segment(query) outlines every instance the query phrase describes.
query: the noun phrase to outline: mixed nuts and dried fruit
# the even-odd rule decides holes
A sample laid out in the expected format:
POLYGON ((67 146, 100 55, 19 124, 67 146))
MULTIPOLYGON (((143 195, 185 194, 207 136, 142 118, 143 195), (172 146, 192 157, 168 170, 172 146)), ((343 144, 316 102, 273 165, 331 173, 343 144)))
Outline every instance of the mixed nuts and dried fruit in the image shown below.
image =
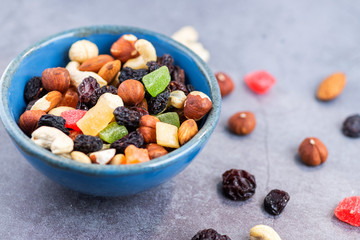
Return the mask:
POLYGON ((196 91, 192 85, 187 84, 184 70, 174 64, 174 59, 168 53, 158 57, 154 46, 148 41, 129 34, 124 34, 110 48, 111 55, 99 53, 97 45, 87 40, 81 40, 72 44, 69 50, 70 61, 65 68, 61 67, 48 68, 43 71, 42 76, 36 76, 27 81, 24 92, 24 98, 28 105, 25 112, 20 116, 19 126, 36 144, 48 149, 53 153, 82 163, 109 164, 115 165, 126 164, 136 164, 149 161, 164 155, 185 144, 193 138, 198 132, 197 121, 203 118, 212 108, 212 101, 207 95, 200 91, 196 91))

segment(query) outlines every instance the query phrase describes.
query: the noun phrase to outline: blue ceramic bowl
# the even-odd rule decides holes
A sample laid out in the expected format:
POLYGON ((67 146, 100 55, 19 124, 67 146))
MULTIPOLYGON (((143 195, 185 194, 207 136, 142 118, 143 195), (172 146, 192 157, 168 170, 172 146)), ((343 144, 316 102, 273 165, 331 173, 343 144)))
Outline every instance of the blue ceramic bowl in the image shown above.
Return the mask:
POLYGON ((1 95, 0 102, 0 108, 1 118, 6 129, 12 140, 23 155, 35 168, 52 180, 66 187, 83 193, 100 196, 121 196, 134 194, 157 186, 172 178, 184 169, 194 158, 204 146, 215 128, 220 113, 221 99, 220 92, 215 77, 207 65, 195 54, 191 50, 163 35, 139 28, 120 26, 90 26, 67 31, 57 34, 35 44, 16 57, 9 65, 2 76, 0 90, 1 95), (207 117, 202 122, 202 127, 194 138, 180 148, 164 156, 148 162, 134 165, 106 165, 84 164, 52 154, 51 152, 36 145, 21 131, 17 124, 20 115, 24 112, 26 105, 23 97, 23 93, 26 82, 33 76, 41 76, 43 69, 67 65, 68 60, 68 51, 72 43, 81 39, 86 39, 96 43, 101 54, 108 53, 112 44, 124 33, 130 33, 135 35, 139 38, 148 39, 156 49, 158 56, 168 53, 172 55, 176 64, 185 70, 187 81, 193 85, 196 89, 205 93, 212 99, 213 107, 207 117))

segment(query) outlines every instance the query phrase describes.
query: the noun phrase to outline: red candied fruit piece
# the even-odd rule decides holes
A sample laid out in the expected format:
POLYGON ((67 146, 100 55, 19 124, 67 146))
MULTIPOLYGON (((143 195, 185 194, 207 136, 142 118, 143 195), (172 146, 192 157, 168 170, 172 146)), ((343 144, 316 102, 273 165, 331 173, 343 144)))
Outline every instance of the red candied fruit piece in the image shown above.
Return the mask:
POLYGON ((346 198, 342 200, 336 208, 335 210, 335 214, 338 219, 351 225, 359 227, 360 225, 360 196, 352 196, 346 198))
POLYGON ((250 89, 254 92, 258 94, 263 94, 267 93, 270 89, 276 82, 276 80, 272 75, 265 71, 261 70, 262 71, 258 71, 247 74, 244 78, 245 82, 250 89))
POLYGON ((81 132, 81 130, 76 124, 86 113, 86 111, 80 110, 68 110, 61 113, 61 117, 62 117, 66 120, 65 127, 68 128, 81 132))

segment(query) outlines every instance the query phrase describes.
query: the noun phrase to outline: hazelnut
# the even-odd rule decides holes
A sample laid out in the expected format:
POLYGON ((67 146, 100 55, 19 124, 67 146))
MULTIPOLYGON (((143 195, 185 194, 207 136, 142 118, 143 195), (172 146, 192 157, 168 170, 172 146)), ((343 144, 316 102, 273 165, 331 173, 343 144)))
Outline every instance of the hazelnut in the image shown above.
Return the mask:
POLYGON ((215 74, 220 90, 222 98, 223 97, 229 94, 233 91, 234 87, 234 85, 233 81, 230 77, 230 76, 222 72, 219 72, 215 74))
POLYGON ((76 108, 77 104, 79 100, 79 96, 77 91, 75 89, 71 88, 69 88, 63 95, 61 100, 60 101, 57 106, 60 107, 60 106, 64 106, 69 107, 76 108))
POLYGON ((89 59, 84 62, 79 66, 79 70, 82 71, 89 71, 97 73, 101 68, 103 66, 107 63, 115 60, 114 59, 112 56, 105 54, 101 55, 99 55, 95 57, 89 59))
POLYGON ((69 50, 69 57, 71 61, 75 61, 80 63, 85 62, 85 61, 94 57, 98 56, 99 50, 96 44, 93 43, 87 40, 80 40, 72 44, 69 50))
POLYGON ((145 115, 140 118, 139 132, 143 135, 145 143, 155 143, 156 141, 156 123, 161 121, 159 119, 153 116, 149 115, 145 115))
POLYGON ((22 130, 23 132, 29 136, 31 135, 31 134, 37 127, 38 122, 41 116, 46 114, 46 112, 41 110, 27 110, 20 116, 19 121, 19 126, 22 130))
POLYGON ((115 42, 113 44, 111 47, 110 51, 113 56, 118 59, 123 63, 132 58, 134 58, 138 56, 139 55, 136 49, 135 48, 135 42, 137 41, 137 37, 131 34, 126 34, 122 36, 115 42))
POLYGON ((66 92, 70 85, 70 75, 67 69, 65 68, 58 67, 56 68, 48 68, 43 71, 42 76, 42 83, 44 87, 47 91, 53 91, 66 92))
POLYGON ((194 119, 195 121, 199 120, 203 117, 209 112, 212 107, 212 103, 209 97, 205 94, 199 91, 193 91, 188 94, 186 99, 184 103, 184 114, 187 119, 194 119))
POLYGON ((144 100, 145 92, 144 87, 140 81, 129 79, 120 84, 120 85, 118 89, 118 94, 122 99, 125 105, 129 105, 131 106, 136 105, 142 102, 143 98, 144 100))
POLYGON ((328 152, 326 146, 318 139, 314 137, 309 137, 311 138, 306 138, 301 144, 298 149, 299 155, 303 163, 310 166, 315 166, 319 165, 323 163, 327 160, 328 152))
POLYGON ((238 135, 246 135, 252 132, 254 129, 256 125, 256 120, 254 114, 251 112, 238 112, 233 115, 232 115, 228 121, 228 126, 230 131, 238 135))
POLYGON ((149 143, 151 144, 148 144, 146 148, 147 148, 150 159, 152 159, 160 157, 167 154, 168 152, 165 148, 159 145, 154 143, 149 143))
POLYGON ((184 121, 181 125, 178 131, 178 135, 180 144, 182 145, 184 144, 194 137, 198 132, 198 128, 196 123, 193 119, 189 119, 189 120, 184 121))

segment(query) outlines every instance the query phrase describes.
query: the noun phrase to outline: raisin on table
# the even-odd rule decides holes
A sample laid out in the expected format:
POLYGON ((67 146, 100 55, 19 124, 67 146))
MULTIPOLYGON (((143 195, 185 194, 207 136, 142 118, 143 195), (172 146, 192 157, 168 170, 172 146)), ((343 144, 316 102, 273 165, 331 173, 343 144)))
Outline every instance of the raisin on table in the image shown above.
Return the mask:
POLYGON ((33 77, 26 83, 24 91, 24 98, 27 104, 28 103, 32 101, 40 98, 46 94, 48 92, 43 88, 42 84, 41 77, 33 77))
POLYGON ((114 142, 110 145, 110 148, 115 148, 117 153, 121 153, 124 154, 125 149, 130 145, 134 145, 139 148, 143 147, 144 145, 144 139, 141 133, 136 130, 132 132, 120 139, 114 142))
POLYGON ((343 124, 342 131, 344 134, 345 135, 353 138, 357 138, 360 137, 360 115, 356 114, 357 115, 353 115, 347 118, 346 119, 343 124))
POLYGON ((123 106, 116 108, 113 113, 115 117, 116 122, 120 125, 123 125, 127 127, 127 128, 131 128, 134 129, 138 127, 140 122, 141 115, 138 111, 129 109, 123 106))
POLYGON ((256 184, 255 177, 251 174, 244 170, 232 169, 229 170, 222 174, 223 180, 222 187, 224 194, 228 197, 233 200, 241 200, 243 201, 248 199, 254 195, 256 187, 256 184))
POLYGON ((215 230, 211 228, 209 229, 205 229, 198 232, 192 239, 193 240, 232 240, 226 235, 222 235, 220 234, 215 230))
POLYGON ((286 206, 288 202, 290 199, 290 197, 288 193, 284 191, 276 189, 272 190, 271 190, 265 198, 264 201, 264 207, 266 211, 270 214, 274 215, 278 215, 281 214, 281 213, 286 206))
POLYGON ((74 141, 74 151, 79 151, 85 153, 85 154, 98 151, 102 149, 103 145, 103 144, 102 140, 98 137, 96 137, 88 135, 77 135, 74 141))
POLYGON ((148 102, 148 107, 149 113, 154 115, 158 114, 162 112, 166 109, 169 96, 170 96, 170 91, 168 88, 163 91, 163 92, 159 94, 155 97, 151 97, 148 102))
POLYGON ((60 116, 56 116, 51 114, 46 114, 42 116, 41 116, 38 122, 38 126, 47 126, 56 128, 60 130, 66 134, 69 135, 69 131, 66 127, 65 129, 65 124, 66 122, 64 118, 60 116))

